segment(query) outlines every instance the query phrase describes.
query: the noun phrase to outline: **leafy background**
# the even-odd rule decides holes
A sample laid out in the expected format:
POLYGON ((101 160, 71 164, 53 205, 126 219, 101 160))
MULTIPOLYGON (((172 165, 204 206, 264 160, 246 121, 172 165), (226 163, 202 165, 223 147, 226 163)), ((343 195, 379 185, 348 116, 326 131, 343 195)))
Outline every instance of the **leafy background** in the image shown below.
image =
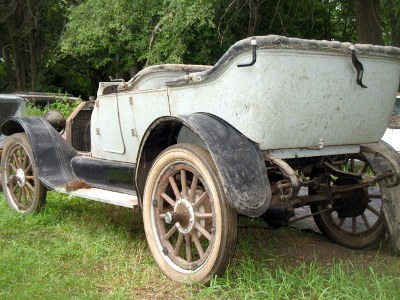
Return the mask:
POLYGON ((400 0, 297 0, 134 0, 0 0, 0 92, 28 91, 55 92, 67 92, 85 99, 96 93, 98 82, 114 78, 128 79, 145 66, 164 63, 214 64, 232 43, 246 37, 256 35, 278 34, 303 38, 375 43, 400 46, 400 0), (372 17, 366 13, 372 11, 372 17))

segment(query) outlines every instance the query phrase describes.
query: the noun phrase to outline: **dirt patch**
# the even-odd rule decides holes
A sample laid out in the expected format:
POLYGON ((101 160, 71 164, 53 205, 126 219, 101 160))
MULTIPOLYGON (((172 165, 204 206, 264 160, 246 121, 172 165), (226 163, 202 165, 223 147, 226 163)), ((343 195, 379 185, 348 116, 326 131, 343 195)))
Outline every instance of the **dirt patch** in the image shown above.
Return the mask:
MULTIPOLYGON (((339 261, 349 263, 356 268, 362 268, 373 266, 376 271, 385 271, 389 268, 393 270, 398 268, 400 264, 398 257, 395 257, 391 251, 388 239, 382 242, 379 249, 363 250, 355 250, 344 247, 331 242, 323 235, 316 231, 316 226, 311 217, 291 226, 275 229, 263 224, 244 224, 239 227, 239 244, 241 239, 251 237, 252 242, 252 256, 262 261, 269 258, 273 266, 272 260, 277 261, 283 266, 287 268, 297 267, 302 264, 316 263, 328 266, 332 266, 339 261)), ((237 259, 241 259, 239 252, 237 259)))
POLYGON ((393 114, 390 119, 389 122, 388 127, 392 129, 400 129, 400 115, 393 114))

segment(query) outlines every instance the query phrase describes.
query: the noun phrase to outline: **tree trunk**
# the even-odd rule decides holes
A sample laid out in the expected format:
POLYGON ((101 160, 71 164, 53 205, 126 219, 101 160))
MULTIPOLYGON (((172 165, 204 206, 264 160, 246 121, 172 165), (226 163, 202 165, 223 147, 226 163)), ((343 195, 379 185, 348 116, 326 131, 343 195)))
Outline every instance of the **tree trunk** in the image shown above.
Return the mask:
POLYGON ((3 50, 3 55, 5 64, 8 83, 9 89, 13 91, 16 87, 15 82, 15 73, 13 72, 11 56, 10 49, 10 47, 6 46, 3 50))
POLYGON ((380 13, 380 0, 355 0, 355 12, 356 16, 357 28, 358 42, 379 45, 383 44, 381 24, 380 13))
POLYGON ((22 91, 25 90, 25 76, 23 60, 23 54, 22 52, 19 44, 17 38, 13 37, 12 42, 13 55, 15 67, 16 81, 16 87, 18 91, 22 91))
POLYGON ((386 5, 388 12, 390 22, 391 36, 392 45, 398 47, 400 47, 400 23, 397 17, 396 18, 396 13, 394 5, 393 0, 386 0, 386 5))
POLYGON ((30 75, 30 90, 33 91, 35 90, 36 79, 37 75, 37 66, 35 54, 34 35, 34 30, 31 30, 29 33, 29 55, 30 75))

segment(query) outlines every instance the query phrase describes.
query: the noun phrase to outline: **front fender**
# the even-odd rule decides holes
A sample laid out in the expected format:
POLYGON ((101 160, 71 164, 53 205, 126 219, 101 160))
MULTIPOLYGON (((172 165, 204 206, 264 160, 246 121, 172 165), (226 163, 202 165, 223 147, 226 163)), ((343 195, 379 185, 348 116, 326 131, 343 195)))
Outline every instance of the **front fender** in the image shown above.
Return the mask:
POLYGON ((77 153, 61 136, 48 122, 41 118, 37 117, 17 117, 13 116, 6 120, 1 126, 0 131, 6 135, 11 135, 20 132, 25 132, 29 140, 38 171, 39 178, 45 186, 51 189, 62 186, 66 183, 77 179, 72 170, 70 161, 77 153))
POLYGON ((240 213, 252 217, 260 216, 268 209, 271 202, 271 189, 263 156, 257 144, 250 140, 225 121, 211 114, 197 113, 188 115, 162 117, 154 121, 149 127, 143 137, 138 154, 135 178, 139 200, 143 194, 147 176, 153 162, 159 154, 166 148, 177 143, 179 133, 183 127, 187 128, 198 138, 211 154, 217 169, 229 203, 240 213))

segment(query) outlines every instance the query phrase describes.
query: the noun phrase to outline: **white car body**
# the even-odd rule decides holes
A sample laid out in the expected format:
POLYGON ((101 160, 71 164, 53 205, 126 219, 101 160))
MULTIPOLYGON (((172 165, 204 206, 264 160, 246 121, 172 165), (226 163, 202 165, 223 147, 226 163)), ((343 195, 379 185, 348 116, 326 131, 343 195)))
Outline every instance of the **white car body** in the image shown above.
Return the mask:
POLYGON ((256 37, 259 46, 257 50, 257 63, 250 67, 239 68, 238 65, 252 60, 252 53, 248 51, 234 55, 226 54, 213 68, 187 74, 178 69, 174 73, 173 68, 146 70, 144 74, 139 74, 126 83, 119 84, 109 82, 101 83, 91 123, 92 155, 97 158, 129 162, 135 162, 140 142, 148 126, 159 117, 167 115, 184 115, 200 112, 209 113, 223 119, 270 154, 282 158, 354 153, 359 152, 359 144, 379 142, 386 130, 387 122, 393 107, 398 84, 392 80, 400 77, 400 65, 399 60, 383 51, 381 47, 368 45, 355 45, 357 54, 364 67, 363 80, 368 87, 364 89, 356 83, 357 72, 352 62, 351 50, 354 46, 348 43, 308 41, 296 39, 286 39, 284 47, 274 48, 274 43, 283 41, 281 36, 256 37), (111 93, 106 89, 115 85, 115 93, 111 93))

